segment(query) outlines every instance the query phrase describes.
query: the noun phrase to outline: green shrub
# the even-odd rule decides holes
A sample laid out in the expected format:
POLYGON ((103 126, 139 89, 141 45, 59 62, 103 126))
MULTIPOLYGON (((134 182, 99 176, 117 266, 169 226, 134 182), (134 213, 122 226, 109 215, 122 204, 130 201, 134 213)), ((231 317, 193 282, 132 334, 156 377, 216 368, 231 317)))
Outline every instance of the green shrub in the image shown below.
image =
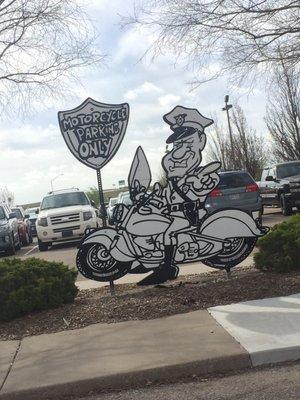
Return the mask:
POLYGON ((4 259, 0 261, 0 320, 8 321, 20 316, 36 311, 57 307, 65 303, 73 302, 78 290, 75 284, 77 275, 77 271, 71 270, 63 263, 51 262, 35 258, 30 258, 25 260, 15 259, 4 259))
POLYGON ((298 214, 290 218, 286 221, 273 227, 267 235, 259 239, 258 244, 259 252, 254 255, 255 266, 261 270, 281 272, 288 272, 288 271, 300 269, 300 215, 298 214))

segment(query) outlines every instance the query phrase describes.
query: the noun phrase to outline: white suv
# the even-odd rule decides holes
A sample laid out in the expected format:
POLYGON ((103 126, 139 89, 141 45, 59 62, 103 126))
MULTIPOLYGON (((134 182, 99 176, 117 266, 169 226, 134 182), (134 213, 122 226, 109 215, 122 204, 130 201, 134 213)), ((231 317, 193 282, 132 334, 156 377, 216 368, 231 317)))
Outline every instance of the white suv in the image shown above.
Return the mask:
POLYGON ((46 196, 42 200, 36 224, 39 250, 46 251, 51 244, 55 242, 72 241, 80 239, 87 228, 97 228, 100 224, 100 220, 97 211, 84 192, 77 189, 67 189, 51 192, 46 196))

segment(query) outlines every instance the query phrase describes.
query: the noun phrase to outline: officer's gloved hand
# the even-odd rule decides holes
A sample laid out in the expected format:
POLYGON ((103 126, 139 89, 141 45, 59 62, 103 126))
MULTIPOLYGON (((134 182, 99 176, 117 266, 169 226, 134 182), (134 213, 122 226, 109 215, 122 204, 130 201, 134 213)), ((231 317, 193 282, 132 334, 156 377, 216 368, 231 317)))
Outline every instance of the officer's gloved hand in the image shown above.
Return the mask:
POLYGON ((143 206, 139 208, 139 214, 144 215, 148 215, 152 213, 152 211, 150 207, 146 206, 143 206))
POLYGON ((159 182, 156 182, 153 187, 153 192, 154 192, 156 196, 161 197, 162 195, 163 189, 159 182))

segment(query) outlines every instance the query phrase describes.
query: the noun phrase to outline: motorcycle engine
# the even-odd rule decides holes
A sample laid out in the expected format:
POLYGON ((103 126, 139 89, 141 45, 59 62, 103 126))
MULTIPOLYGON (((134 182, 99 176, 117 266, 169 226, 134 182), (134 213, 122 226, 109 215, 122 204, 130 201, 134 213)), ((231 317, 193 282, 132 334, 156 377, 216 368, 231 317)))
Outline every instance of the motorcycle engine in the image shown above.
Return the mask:
POLYGON ((199 257, 199 247, 198 243, 192 242, 186 242, 179 246, 178 251, 184 256, 183 261, 187 260, 191 260, 196 258, 199 257))

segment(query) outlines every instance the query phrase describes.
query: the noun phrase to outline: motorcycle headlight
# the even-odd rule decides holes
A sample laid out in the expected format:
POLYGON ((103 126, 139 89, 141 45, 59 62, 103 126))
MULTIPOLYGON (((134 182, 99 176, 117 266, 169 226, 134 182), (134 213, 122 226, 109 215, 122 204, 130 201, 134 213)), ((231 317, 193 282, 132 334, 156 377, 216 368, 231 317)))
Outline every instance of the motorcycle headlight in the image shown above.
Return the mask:
POLYGON ((92 219, 93 215, 91 211, 85 211, 87 212, 83 212, 83 220, 86 221, 90 219, 92 219))
POLYGON ((123 203, 120 203, 116 205, 114 209, 112 218, 114 223, 118 223, 122 221, 124 219, 124 215, 126 208, 123 203))
POLYGON ((37 223, 39 226, 46 227, 48 226, 47 218, 38 218, 37 223))

